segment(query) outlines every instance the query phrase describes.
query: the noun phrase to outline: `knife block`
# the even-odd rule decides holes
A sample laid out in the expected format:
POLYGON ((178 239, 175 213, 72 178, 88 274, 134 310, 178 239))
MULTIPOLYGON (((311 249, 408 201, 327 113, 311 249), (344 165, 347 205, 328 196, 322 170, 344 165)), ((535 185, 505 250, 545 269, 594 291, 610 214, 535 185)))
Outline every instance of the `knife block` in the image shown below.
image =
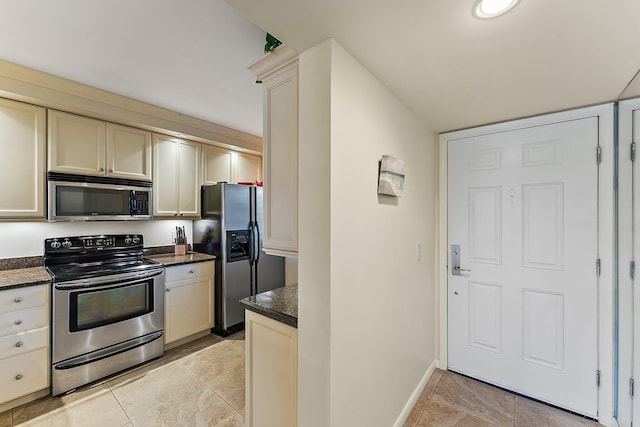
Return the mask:
POLYGON ((188 246, 185 241, 185 244, 178 244, 174 245, 174 254, 177 255, 185 255, 187 251, 187 246, 188 246))

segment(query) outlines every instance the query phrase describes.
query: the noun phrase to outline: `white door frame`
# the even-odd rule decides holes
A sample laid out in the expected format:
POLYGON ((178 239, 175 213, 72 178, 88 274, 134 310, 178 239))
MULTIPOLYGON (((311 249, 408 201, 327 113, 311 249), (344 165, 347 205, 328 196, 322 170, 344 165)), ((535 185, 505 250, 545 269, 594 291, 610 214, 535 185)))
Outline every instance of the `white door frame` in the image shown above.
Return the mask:
MULTIPOLYGON (((634 302, 629 300, 633 282, 630 276, 630 268, 629 263, 632 259, 632 246, 631 229, 633 222, 631 212, 633 200, 631 195, 632 185, 632 172, 633 166, 631 162, 630 147, 633 135, 633 110, 640 110, 640 99, 632 99, 619 102, 618 117, 619 121, 618 132, 619 147, 618 154, 618 185, 619 209, 618 213, 619 241, 619 276, 618 281, 620 300, 618 309, 619 323, 619 358, 618 365, 619 375, 618 418, 621 426, 628 426, 630 421, 632 401, 629 394, 629 381, 633 360, 631 360, 632 344, 629 340, 630 336, 631 310, 634 302)), ((640 414, 633 412, 637 422, 640 414)), ((636 163, 640 158, 636 153, 636 163)), ((637 310, 634 315, 638 316, 637 310)))
POLYGON ((439 181, 437 214, 439 227, 436 251, 438 264, 435 271, 437 307, 436 320, 438 327, 436 342, 438 365, 441 369, 447 369, 448 364, 447 309, 447 282, 448 278, 447 263, 448 257, 447 226, 447 148, 448 140, 483 135, 511 130, 591 117, 599 117, 599 142, 602 152, 602 162, 600 166, 600 203, 599 214, 600 224, 599 241, 600 245, 601 273, 599 280, 599 299, 598 306, 600 387, 598 393, 598 402, 599 422, 606 426, 613 426, 613 364, 614 292, 613 288, 614 258, 614 125, 613 103, 601 105, 506 122, 442 134, 438 135, 438 175, 439 181))

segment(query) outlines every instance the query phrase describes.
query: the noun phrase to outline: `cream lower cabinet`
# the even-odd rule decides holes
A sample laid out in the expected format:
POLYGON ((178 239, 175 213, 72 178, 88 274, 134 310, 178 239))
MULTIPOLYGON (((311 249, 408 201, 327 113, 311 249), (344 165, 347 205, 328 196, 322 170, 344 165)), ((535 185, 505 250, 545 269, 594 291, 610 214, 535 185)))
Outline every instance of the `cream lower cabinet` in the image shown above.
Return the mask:
POLYGON ((249 310, 245 310, 246 403, 246 427, 297 427, 297 329, 249 310))
POLYGON ((49 350, 50 346, 49 317, 49 299, 50 285, 35 286, 0 291, 0 408, 7 409, 3 404, 22 397, 48 388, 50 384, 49 376, 50 368, 49 350))
POLYGON ((201 144, 159 134, 153 134, 153 181, 154 185, 153 204, 155 217, 169 217, 200 218, 200 187, 201 179, 200 168, 201 144))
POLYGON ((298 248, 298 75, 298 59, 292 59, 293 52, 284 45, 279 47, 273 52, 268 54, 255 64, 249 67, 263 83, 264 109, 263 130, 263 154, 264 212, 263 249, 268 254, 297 257, 298 248))
POLYGON ((205 262, 166 267, 165 272, 165 344, 171 343, 212 328, 214 321, 214 261, 205 262))
POLYGON ((2 193, 0 200, 0 219, 44 219, 46 215, 45 202, 46 162, 45 145, 46 117, 44 108, 10 100, 0 99, 0 149, 2 153, 0 157, 0 180, 3 184, 2 193))

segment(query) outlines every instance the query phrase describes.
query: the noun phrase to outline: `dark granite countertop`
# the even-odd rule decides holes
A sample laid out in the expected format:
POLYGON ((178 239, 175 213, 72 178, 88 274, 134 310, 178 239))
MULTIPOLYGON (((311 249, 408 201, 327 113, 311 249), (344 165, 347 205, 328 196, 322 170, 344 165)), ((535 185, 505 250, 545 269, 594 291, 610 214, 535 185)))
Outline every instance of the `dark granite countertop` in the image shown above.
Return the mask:
POLYGON ((190 252, 185 255, 176 255, 173 253, 169 253, 145 256, 145 258, 162 263, 166 267, 170 266, 202 262, 210 261, 216 259, 216 257, 212 255, 194 252, 190 252))
POLYGON ((47 272, 44 267, 40 266, 40 267, 21 268, 17 269, 0 270, 0 290, 4 290, 14 288, 46 284, 50 284, 52 280, 51 276, 47 272))
POLYGON ((247 309, 291 326, 297 328, 298 312, 298 285, 294 284, 258 294, 258 295, 245 298, 240 300, 240 304, 247 309))

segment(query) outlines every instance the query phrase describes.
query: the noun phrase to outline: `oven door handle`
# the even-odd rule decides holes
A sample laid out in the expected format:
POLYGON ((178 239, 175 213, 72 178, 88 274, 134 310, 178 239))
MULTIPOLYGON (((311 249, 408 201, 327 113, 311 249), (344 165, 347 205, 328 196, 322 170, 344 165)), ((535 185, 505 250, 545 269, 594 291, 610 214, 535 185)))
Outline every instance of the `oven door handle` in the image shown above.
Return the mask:
POLYGON ((55 289, 63 290, 84 289, 96 288, 103 289, 118 287, 146 279, 162 275, 164 271, 163 268, 152 272, 147 272, 134 274, 128 273, 99 277, 95 277, 88 279, 81 279, 79 280, 54 283, 55 289))
POLYGON ((161 330, 123 343, 118 344, 67 360, 53 365, 54 369, 59 370, 71 369, 114 356, 133 349, 147 344, 158 339, 163 336, 164 332, 165 331, 161 330))

